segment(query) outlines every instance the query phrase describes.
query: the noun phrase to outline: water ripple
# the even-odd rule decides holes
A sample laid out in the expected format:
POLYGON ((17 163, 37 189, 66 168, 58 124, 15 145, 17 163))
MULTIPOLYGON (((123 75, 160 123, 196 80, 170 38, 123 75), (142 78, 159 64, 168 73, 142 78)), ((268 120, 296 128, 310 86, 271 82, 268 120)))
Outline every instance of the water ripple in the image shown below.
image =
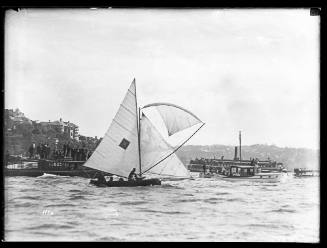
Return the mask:
POLYGON ((233 241, 319 242, 319 180, 315 178, 303 180, 298 180, 291 178, 282 183, 229 182, 216 179, 201 179, 165 182, 161 185, 150 187, 120 188, 99 188, 91 186, 88 179, 76 177, 68 177, 46 176, 37 178, 27 177, 5 177, 5 239, 9 241, 38 240, 56 241, 60 240, 77 241, 233 241))

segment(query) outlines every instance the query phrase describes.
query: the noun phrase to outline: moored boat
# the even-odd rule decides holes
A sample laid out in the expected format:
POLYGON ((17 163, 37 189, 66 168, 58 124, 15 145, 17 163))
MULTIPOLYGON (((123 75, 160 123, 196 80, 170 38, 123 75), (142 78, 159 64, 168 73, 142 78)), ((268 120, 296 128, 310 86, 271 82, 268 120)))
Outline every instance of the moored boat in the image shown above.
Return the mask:
POLYGON ((294 171, 294 177, 299 178, 315 177, 320 176, 319 170, 314 170, 302 168, 295 168, 294 171))
MULTIPOLYGON (((50 174, 61 176, 75 176, 87 178, 93 178, 98 172, 98 170, 82 166, 84 165, 84 161, 59 160, 43 160, 45 159, 38 160, 22 159, 14 163, 6 164, 4 171, 4 175, 12 177, 19 176, 36 177, 41 176, 45 173, 50 174)), ((111 175, 107 173, 103 175, 111 175)))
POLYGON ((257 168, 253 166, 248 166, 232 165, 234 166, 230 166, 229 170, 224 174, 220 174, 216 173, 211 175, 207 173, 205 177, 210 178, 217 178, 229 181, 238 181, 245 180, 250 181, 271 182, 277 182, 282 178, 283 174, 284 173, 276 172, 271 172, 267 173, 263 172, 257 172, 256 170, 257 168))

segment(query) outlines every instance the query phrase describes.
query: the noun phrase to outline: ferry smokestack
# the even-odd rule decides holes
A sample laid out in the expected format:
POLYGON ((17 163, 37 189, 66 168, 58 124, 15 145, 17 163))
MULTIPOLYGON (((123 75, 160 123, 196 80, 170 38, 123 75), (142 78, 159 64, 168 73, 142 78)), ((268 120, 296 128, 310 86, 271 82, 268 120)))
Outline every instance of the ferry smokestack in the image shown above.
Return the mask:
POLYGON ((239 144, 240 148, 240 162, 242 160, 241 149, 241 131, 239 131, 239 142, 240 146, 239 144))
POLYGON ((234 160, 237 160, 237 156, 238 150, 237 152, 238 148, 236 145, 235 147, 234 160))

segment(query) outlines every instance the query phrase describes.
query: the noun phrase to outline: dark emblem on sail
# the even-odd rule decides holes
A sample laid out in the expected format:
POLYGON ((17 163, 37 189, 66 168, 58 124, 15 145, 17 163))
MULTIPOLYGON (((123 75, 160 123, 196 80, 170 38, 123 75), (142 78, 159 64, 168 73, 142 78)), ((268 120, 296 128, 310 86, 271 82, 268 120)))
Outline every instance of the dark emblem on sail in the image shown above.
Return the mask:
POLYGON ((130 143, 129 141, 124 138, 123 138, 120 144, 119 145, 120 147, 126 150, 128 146, 130 143))

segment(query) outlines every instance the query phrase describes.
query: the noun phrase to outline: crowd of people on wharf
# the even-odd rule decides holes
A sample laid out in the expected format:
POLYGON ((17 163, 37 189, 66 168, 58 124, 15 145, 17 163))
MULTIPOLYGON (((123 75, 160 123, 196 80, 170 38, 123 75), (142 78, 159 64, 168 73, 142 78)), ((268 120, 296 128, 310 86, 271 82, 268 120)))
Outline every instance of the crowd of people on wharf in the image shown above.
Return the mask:
POLYGON ((40 143, 36 146, 35 143, 31 144, 28 150, 30 160, 31 159, 59 159, 70 158, 74 161, 86 161, 91 155, 93 151, 84 147, 80 145, 65 143, 61 145, 62 144, 57 144, 56 146, 52 147, 47 143, 40 143))

